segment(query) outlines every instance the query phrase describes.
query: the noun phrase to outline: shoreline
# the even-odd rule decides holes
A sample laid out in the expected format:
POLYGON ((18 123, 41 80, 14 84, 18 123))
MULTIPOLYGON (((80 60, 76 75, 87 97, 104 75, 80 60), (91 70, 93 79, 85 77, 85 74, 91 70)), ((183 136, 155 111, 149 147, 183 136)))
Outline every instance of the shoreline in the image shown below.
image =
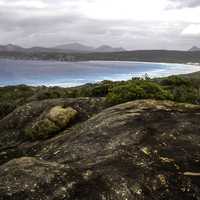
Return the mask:
POLYGON ((21 59, 5 58, 1 58, 0 56, 0 60, 4 60, 21 61, 32 61, 47 62, 51 62, 72 63, 83 63, 90 62, 88 63, 97 62, 114 62, 112 63, 119 62, 128 62, 133 63, 140 63, 149 64, 147 63, 156 64, 161 64, 166 65, 164 64, 179 65, 183 65, 196 66, 200 66, 200 63, 198 62, 182 62, 184 63, 177 62, 173 62, 151 61, 146 61, 130 60, 103 60, 99 59, 95 60, 84 60, 72 61, 64 60, 60 60, 52 59, 54 60, 48 59, 21 59))
MULTIPOLYGON (((27 84, 21 83, 23 84, 9 85, 0 85, 0 88, 11 87, 18 87, 23 86, 35 88, 41 88, 43 87, 48 88, 52 88, 56 87, 66 89, 74 88, 83 87, 87 85, 92 85, 99 84, 104 81, 118 82, 123 81, 127 81, 132 79, 130 78, 131 79, 117 80, 110 80, 112 79, 104 80, 98 80, 95 82, 91 82, 80 84, 70 84, 72 85, 65 83, 67 84, 58 84, 60 83, 54 84, 45 84, 41 85, 31 84, 27 84)), ((159 79, 166 78, 172 76, 186 76, 191 75, 196 73, 200 73, 200 71, 198 71, 194 72, 184 73, 171 75, 155 77, 149 77, 152 79, 159 79)), ((134 76, 131 78, 144 78, 145 76, 145 74, 141 76, 134 76)))
MULTIPOLYGON (((191 72, 188 72, 184 73, 180 69, 180 74, 178 71, 177 73, 172 71, 173 74, 168 74, 162 69, 157 69, 153 70, 153 68, 151 72, 146 71, 148 72, 139 73, 141 72, 136 72, 125 74, 119 74, 118 78, 116 77, 110 77, 93 81, 88 80, 88 82, 78 83, 80 82, 75 82, 76 80, 75 78, 74 81, 70 82, 59 82, 52 83, 48 82, 44 83, 34 83, 30 84, 24 83, 23 82, 18 84, 1 84, 0 87, 16 86, 25 85, 31 87, 56 87, 67 88, 78 87, 83 86, 87 84, 97 84, 105 80, 113 81, 113 82, 130 80, 132 78, 136 77, 144 78, 146 74, 151 78, 164 78, 169 76, 178 75, 185 75, 199 72, 200 70, 199 68, 196 72, 196 70, 191 70, 191 72)), ((113 60, 111 61, 103 60, 105 61, 99 60, 91 60, 89 61, 78 61, 78 63, 94 63, 98 64, 98 62, 105 63, 127 63, 132 64, 130 63, 137 64, 144 64, 157 65, 168 66, 168 68, 170 64, 171 67, 175 66, 179 67, 183 66, 194 67, 192 68, 200 67, 200 63, 174 63, 154 62, 148 61, 150 62, 138 61, 117 61, 113 60)), ((20 61, 27 61, 31 62, 32 61, 37 61, 35 60, 17 60, 20 61)), ((50 60, 46 61, 42 60, 43 61, 36 60, 39 62, 51 62, 50 60)), ((4 60, 13 61, 12 59, 2 59, 4 60)), ((64 61, 54 61, 56 62, 60 62, 62 63, 66 61, 64 61)), ((68 61, 65 62, 68 63, 70 62, 68 61)), ((70 63, 74 63, 72 62, 71 62, 70 63)), ((170 68, 169 71, 170 73, 170 68)))

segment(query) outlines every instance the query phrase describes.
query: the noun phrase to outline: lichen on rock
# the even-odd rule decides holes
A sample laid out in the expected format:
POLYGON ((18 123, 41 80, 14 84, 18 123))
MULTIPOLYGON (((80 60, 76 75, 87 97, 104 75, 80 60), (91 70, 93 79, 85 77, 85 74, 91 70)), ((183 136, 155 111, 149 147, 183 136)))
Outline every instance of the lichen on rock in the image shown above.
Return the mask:
POLYGON ((26 136, 31 138, 32 139, 43 139, 47 138, 52 134, 58 131, 59 129, 59 127, 53 122, 46 118, 47 119, 43 119, 39 121, 38 121, 31 126, 32 127, 27 127, 25 130, 25 134, 26 136))
POLYGON ((78 113, 76 110, 70 107, 64 108, 60 106, 56 106, 52 108, 47 115, 47 118, 53 122, 58 125, 62 128, 68 125, 71 120, 73 120, 78 113))
POLYGON ((45 115, 40 118, 30 126, 28 126, 25 130, 25 135, 30 138, 33 139, 45 139, 60 131, 69 125, 70 122, 77 116, 78 112, 74 109, 70 107, 64 108, 63 108, 60 106, 56 106, 52 108, 51 108, 49 112, 45 113, 45 115))

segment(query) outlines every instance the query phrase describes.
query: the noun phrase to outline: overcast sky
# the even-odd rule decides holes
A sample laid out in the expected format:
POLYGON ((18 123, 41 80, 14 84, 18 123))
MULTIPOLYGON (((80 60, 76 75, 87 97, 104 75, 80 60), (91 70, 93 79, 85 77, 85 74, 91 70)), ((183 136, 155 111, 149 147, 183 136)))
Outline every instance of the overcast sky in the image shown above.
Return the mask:
POLYGON ((12 43, 26 47, 35 46, 45 46, 50 47, 56 45, 74 42, 79 42, 87 45, 98 46, 104 44, 115 46, 121 46, 127 49, 187 49, 194 45, 200 46, 200 0, 0 0, 0 44, 12 43))

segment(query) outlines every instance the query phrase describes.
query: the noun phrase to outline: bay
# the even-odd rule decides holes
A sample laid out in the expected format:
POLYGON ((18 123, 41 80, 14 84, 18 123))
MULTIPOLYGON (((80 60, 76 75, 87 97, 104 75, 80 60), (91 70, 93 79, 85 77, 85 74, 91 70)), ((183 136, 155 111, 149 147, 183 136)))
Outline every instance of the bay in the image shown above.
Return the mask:
POLYGON ((127 80, 133 77, 143 77, 146 73, 150 77, 160 77, 179 74, 183 74, 195 72, 200 70, 200 66, 196 65, 179 64, 157 63, 132 62, 128 61, 97 61, 75 62, 42 61, 20 60, 16 60, 0 59, 0 86, 11 85, 16 85, 23 84, 37 86, 41 85, 52 86, 62 86, 67 87, 76 86, 88 83, 93 83, 98 82, 104 80, 111 80, 115 81, 120 80, 127 80))

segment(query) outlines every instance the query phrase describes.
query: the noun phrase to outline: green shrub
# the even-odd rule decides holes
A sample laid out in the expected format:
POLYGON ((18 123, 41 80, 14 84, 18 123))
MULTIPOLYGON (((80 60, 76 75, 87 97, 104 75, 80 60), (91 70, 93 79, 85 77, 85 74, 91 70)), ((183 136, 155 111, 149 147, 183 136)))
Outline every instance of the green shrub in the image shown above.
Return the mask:
POLYGON ((113 105, 125 102, 132 100, 139 99, 143 97, 144 96, 144 92, 141 88, 136 85, 121 85, 123 86, 118 86, 113 88, 109 94, 108 94, 106 98, 106 102, 111 105, 113 105))
POLYGON ((173 99, 173 97, 171 93, 167 90, 165 90, 159 85, 158 84, 151 81, 142 80, 138 80, 136 81, 128 82, 127 84, 121 85, 112 88, 106 98, 107 103, 111 105, 113 105, 129 101, 139 99, 153 99, 166 100, 173 99))
POLYGON ((200 98, 199 92, 200 91, 192 87, 182 86, 178 86, 180 87, 176 87, 172 89, 172 93, 174 98, 173 99, 174 101, 181 102, 194 103, 198 103, 200 98))
POLYGON ((100 84, 95 84, 87 85, 82 87, 78 90, 77 91, 77 97, 104 97, 108 94, 109 90, 109 89, 111 86, 112 85, 108 83, 102 84, 104 83, 98 83, 100 84))
POLYGON ((1 87, 0 90, 0 101, 9 101, 7 102, 16 101, 14 100, 22 101, 28 98, 34 94, 34 89, 31 87, 30 87, 23 85, 19 85, 17 86, 13 86, 1 87))
POLYGON ((102 84, 98 85, 94 87, 91 88, 91 96, 94 97, 103 97, 107 95, 109 90, 109 84, 102 84))
POLYGON ((179 76, 169 76, 171 77, 163 78, 163 80, 161 82, 162 85, 169 86, 180 86, 184 85, 187 86, 191 86, 192 84, 191 80, 190 79, 179 76))
POLYGON ((163 78, 160 83, 167 89, 170 90, 173 96, 173 100, 178 102, 197 103, 198 103, 200 98, 199 89, 199 84, 196 84, 196 82, 186 77, 176 76, 169 76, 171 77, 163 78))
POLYGON ((43 87, 35 94, 34 98, 37 100, 51 99, 62 98, 72 98, 76 97, 76 91, 69 88, 52 87, 46 88, 47 87, 43 87))

